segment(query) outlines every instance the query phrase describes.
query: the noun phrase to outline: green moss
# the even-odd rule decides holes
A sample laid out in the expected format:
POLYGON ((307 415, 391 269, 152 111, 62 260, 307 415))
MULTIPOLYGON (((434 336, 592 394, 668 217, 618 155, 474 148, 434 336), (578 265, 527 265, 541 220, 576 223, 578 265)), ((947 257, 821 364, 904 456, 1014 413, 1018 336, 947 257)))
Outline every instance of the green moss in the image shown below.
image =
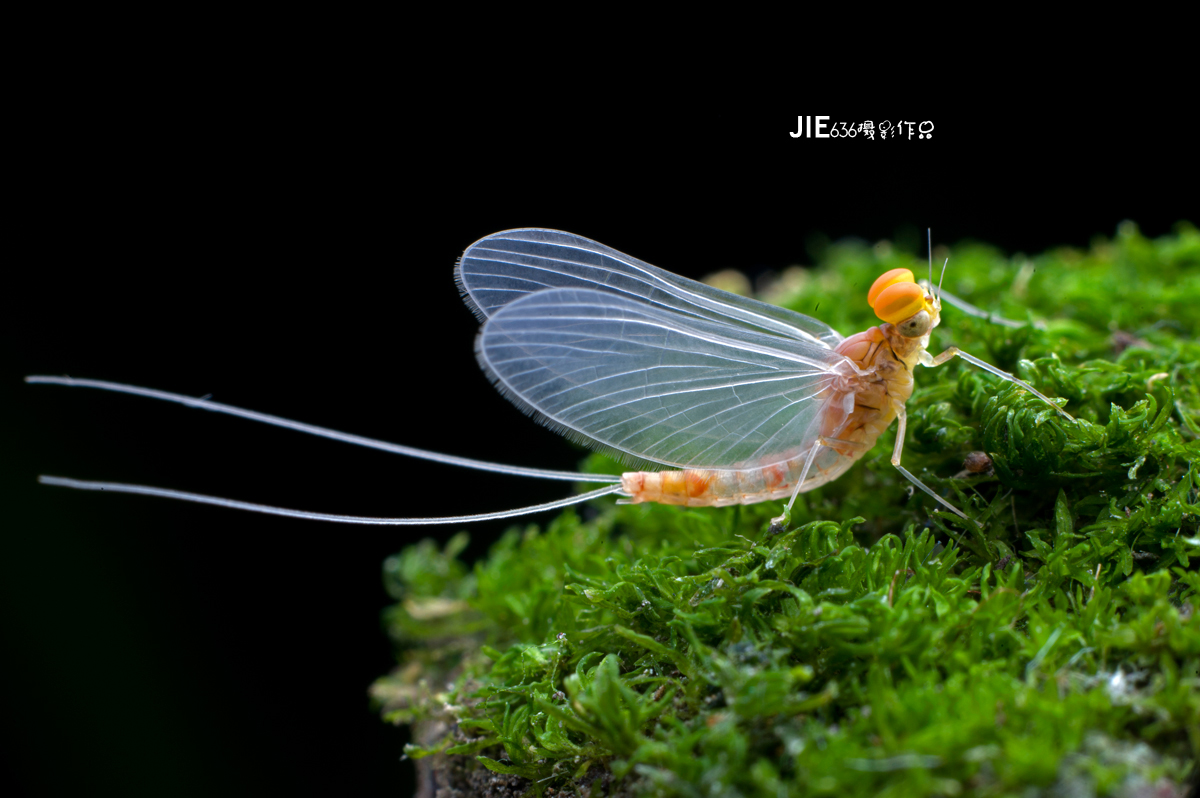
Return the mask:
MULTIPOLYGON (((1019 389, 959 362, 917 371, 905 465, 976 520, 967 524, 941 511, 889 466, 893 432, 842 479, 797 499, 792 530, 772 537, 766 527, 780 505, 690 510, 652 505, 610 506, 586 524, 570 511, 544 528, 513 529, 471 570, 457 560, 464 536, 440 551, 427 541, 388 560, 385 578, 397 600, 386 619, 400 647, 400 667, 374 687, 386 718, 418 725, 412 757, 435 754, 445 773, 472 757, 519 794, 699 796, 1041 794, 1068 789, 1120 795, 1163 779, 1179 785, 1200 752, 1200 530, 1200 344, 1200 235, 1190 224, 1152 242, 1126 222, 1114 240, 1097 240, 1088 252, 1066 250, 1010 259, 977 244, 955 249, 946 289, 1008 318, 1046 320, 1014 330, 946 309, 932 350, 953 344, 1012 371, 1052 397, 1066 398, 1074 424, 1019 389), (990 453, 994 475, 960 474, 962 459, 974 449, 990 453)), ((913 256, 879 247, 833 245, 814 272, 785 279, 772 298, 821 317, 847 334, 874 324, 861 293, 881 270, 917 265, 913 256)), ((588 468, 620 472, 618 464, 592 455, 588 468)))

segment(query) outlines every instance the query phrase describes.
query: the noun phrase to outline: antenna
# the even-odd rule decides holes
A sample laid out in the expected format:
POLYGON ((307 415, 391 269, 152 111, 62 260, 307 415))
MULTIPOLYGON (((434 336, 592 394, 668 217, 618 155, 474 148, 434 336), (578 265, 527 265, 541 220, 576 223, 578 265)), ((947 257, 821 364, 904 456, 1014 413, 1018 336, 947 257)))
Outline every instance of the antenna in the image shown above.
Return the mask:
POLYGON ((928 282, 932 288, 932 255, 931 232, 931 228, 927 228, 927 249, 929 261, 929 278, 928 282))

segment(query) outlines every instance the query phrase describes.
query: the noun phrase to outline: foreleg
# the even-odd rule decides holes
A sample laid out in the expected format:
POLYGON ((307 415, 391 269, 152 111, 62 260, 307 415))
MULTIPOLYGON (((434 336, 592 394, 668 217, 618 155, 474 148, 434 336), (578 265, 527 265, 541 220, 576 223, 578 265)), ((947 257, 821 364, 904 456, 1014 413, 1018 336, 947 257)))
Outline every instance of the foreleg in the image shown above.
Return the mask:
POLYGON ((923 366, 932 367, 941 365, 954 357, 958 357, 1009 382, 1013 383, 1021 387, 1051 406, 1068 419, 1074 421, 1073 417, 1047 397, 1025 382, 991 364, 965 352, 956 347, 951 347, 935 357, 923 351, 921 361, 923 366))

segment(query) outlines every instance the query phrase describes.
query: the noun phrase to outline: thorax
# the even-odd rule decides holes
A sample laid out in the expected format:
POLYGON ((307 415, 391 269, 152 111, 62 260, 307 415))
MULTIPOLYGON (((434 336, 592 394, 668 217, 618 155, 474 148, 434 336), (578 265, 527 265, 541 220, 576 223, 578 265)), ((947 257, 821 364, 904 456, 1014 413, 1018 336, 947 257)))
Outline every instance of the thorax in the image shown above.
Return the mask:
POLYGON ((913 368, 919 361, 919 355, 928 343, 928 334, 919 339, 911 339, 900 336, 892 324, 883 324, 848 337, 837 347, 836 351, 852 360, 864 374, 857 374, 843 378, 834 386, 837 391, 884 396, 904 404, 911 395, 913 387, 913 368))

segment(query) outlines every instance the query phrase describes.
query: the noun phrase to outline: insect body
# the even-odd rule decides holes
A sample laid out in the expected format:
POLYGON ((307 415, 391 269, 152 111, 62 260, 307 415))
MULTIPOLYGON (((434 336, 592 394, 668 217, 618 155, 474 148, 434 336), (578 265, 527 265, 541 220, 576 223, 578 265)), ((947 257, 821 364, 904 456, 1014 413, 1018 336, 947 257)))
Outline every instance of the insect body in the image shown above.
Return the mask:
POLYGON ((892 462, 905 476, 944 505, 961 514, 900 465, 906 419, 904 406, 912 391, 915 365, 935 366, 958 354, 1042 396, 1016 378, 952 348, 935 359, 926 352, 931 331, 940 321, 941 299, 918 285, 909 269, 894 269, 878 278, 867 298, 884 324, 845 339, 822 321, 686 280, 578 236, 548 230, 516 230, 489 236, 465 251, 457 275, 466 299, 484 321, 476 349, 480 363, 507 397, 554 428, 625 457, 683 469, 627 473, 621 483, 628 500, 699 506, 757 502, 795 496, 838 477, 863 455, 895 417, 901 425, 892 462))
POLYGON ((913 390, 912 370, 918 361, 913 339, 905 338, 890 323, 849 337, 833 351, 851 360, 858 371, 847 376, 840 376, 814 400, 822 404, 813 442, 780 464, 736 470, 689 469, 679 472, 641 472, 623 475, 622 486, 635 502, 647 501, 694 506, 749 504, 792 496, 799 481, 804 482, 800 492, 812 490, 839 477, 875 444, 876 439, 902 411, 913 390))
POLYGON ((682 278, 584 238, 554 230, 522 229, 487 236, 466 249, 454 274, 466 301, 483 323, 475 346, 478 362, 500 391, 525 412, 568 436, 644 467, 619 478, 514 468, 382 443, 211 402, 145 389, 64 378, 32 377, 28 381, 83 385, 161 398, 421 458, 538 477, 615 483, 590 493, 535 507, 479 515, 432 519, 368 519, 305 513, 146 487, 42 478, 51 484, 158 495, 286 515, 363 523, 452 523, 508 517, 579 502, 597 495, 621 493, 624 501, 703 506, 746 504, 790 497, 783 521, 798 494, 836 479, 870 448, 895 418, 900 422, 891 463, 913 483, 949 509, 966 517, 900 465, 906 424, 905 403, 912 394, 915 366, 936 366, 957 355, 1051 402, 1028 384, 953 347, 934 358, 926 351, 932 330, 940 322, 941 294, 917 284, 909 269, 892 269, 876 280, 867 297, 883 324, 847 338, 816 319, 682 278))

